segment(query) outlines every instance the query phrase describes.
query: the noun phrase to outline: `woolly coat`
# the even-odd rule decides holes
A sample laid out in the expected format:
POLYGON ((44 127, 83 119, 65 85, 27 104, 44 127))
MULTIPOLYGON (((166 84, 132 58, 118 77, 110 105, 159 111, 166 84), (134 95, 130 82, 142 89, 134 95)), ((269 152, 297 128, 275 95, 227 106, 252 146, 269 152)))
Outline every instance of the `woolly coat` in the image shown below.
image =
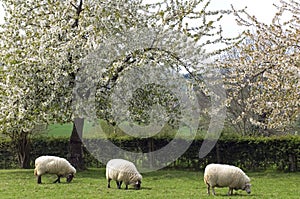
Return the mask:
POLYGON ((221 164, 210 164, 206 166, 204 173, 204 181, 208 186, 215 187, 228 187, 232 189, 244 189, 246 185, 250 183, 250 178, 239 168, 234 166, 221 164))
POLYGON ((113 159, 109 161, 106 166, 106 179, 109 180, 114 180, 118 182, 123 182, 127 185, 132 184, 136 184, 137 182, 141 182, 142 178, 142 176, 138 171, 133 163, 126 160, 120 159, 113 159))
POLYGON ((75 174, 76 172, 76 170, 66 159, 54 156, 39 156, 35 161, 35 166, 34 175, 40 176, 46 173, 53 174, 55 174, 59 176, 65 177, 69 174, 75 174))

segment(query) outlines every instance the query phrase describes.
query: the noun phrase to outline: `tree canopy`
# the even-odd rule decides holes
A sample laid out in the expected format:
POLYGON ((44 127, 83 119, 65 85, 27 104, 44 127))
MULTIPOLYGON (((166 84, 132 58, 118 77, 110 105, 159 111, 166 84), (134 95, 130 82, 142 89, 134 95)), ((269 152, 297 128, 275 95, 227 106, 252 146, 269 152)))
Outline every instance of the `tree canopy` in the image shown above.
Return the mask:
MULTIPOLYGON (((210 1, 164 1, 157 3, 145 3, 139 0, 125 0, 100 2, 91 0, 87 1, 38 1, 34 0, 28 1, 20 1, 2 0, 6 13, 5 22, 1 27, 1 60, 5 69, 4 85, 5 90, 2 98, 4 102, 1 110, 3 127, 2 132, 11 127, 18 130, 29 131, 39 122, 66 122, 72 120, 73 113, 70 107, 75 77, 81 66, 82 59, 95 50, 108 38, 121 34, 124 30, 136 27, 162 28, 181 32, 194 40, 198 40, 215 34, 220 36, 213 39, 206 39, 197 47, 202 53, 206 44, 220 41, 221 31, 213 26, 213 22, 218 20, 225 11, 217 13, 212 13, 205 10, 210 1), (190 23, 188 19, 197 20, 198 24, 190 23), (208 17, 215 16, 215 18, 208 17)), ((110 65, 114 71, 114 65, 110 65)))
MULTIPOLYGON (((205 60, 209 55, 206 51, 205 46, 216 43, 225 43, 232 46, 236 40, 227 40, 223 38, 221 27, 215 27, 214 23, 220 20, 223 14, 229 14, 233 11, 219 11, 211 12, 207 10, 210 1, 199 0, 195 1, 181 1, 165 0, 153 3, 140 0, 112 0, 106 1, 86 0, 51 0, 43 1, 31 0, 25 1, 1 0, 5 10, 5 23, 0 25, 0 62, 4 65, 1 69, 1 90, 0 131, 15 139, 24 139, 31 134, 36 124, 57 122, 61 123, 68 122, 81 115, 76 113, 72 106, 74 99, 74 90, 78 75, 82 69, 82 63, 88 56, 98 51, 109 41, 127 39, 125 34, 135 29, 140 31, 144 28, 156 31, 153 42, 157 42, 157 46, 161 46, 162 42, 170 47, 168 52, 160 48, 146 49, 139 49, 119 55, 114 52, 101 52, 116 56, 114 60, 103 67, 105 72, 98 76, 97 89, 105 88, 103 92, 98 92, 98 101, 106 97, 108 93, 106 89, 111 89, 124 73, 125 71, 138 65, 130 64, 132 60, 138 58, 147 62, 155 55, 156 63, 164 63, 163 59, 170 64, 161 64, 160 67, 167 67, 178 72, 178 68, 183 67, 188 73, 203 71, 205 60), (177 62, 177 66, 172 66, 171 62, 177 62), (148 57, 144 60, 143 55, 148 57), (172 33, 176 33, 173 38, 172 33), (158 58, 162 59, 157 62, 158 58)), ((101 110, 106 110, 110 105, 108 100, 104 105, 100 103, 98 116, 105 119, 105 114, 101 114, 101 110)), ((130 104, 141 106, 137 101, 143 99, 144 92, 137 92, 136 101, 130 104)), ((165 100, 175 98, 167 92, 167 96, 158 98, 165 100)), ((136 113, 134 117, 140 119, 148 115, 142 112, 140 117, 136 113)), ((149 87, 154 91, 159 91, 159 87, 149 87)), ((214 54, 220 52, 216 50, 210 54, 214 54)), ((126 41, 128 45, 131 45, 130 41, 126 41)), ((132 111, 141 109, 135 109, 131 107, 132 111)), ((148 103, 150 107, 153 103, 148 103)))
POLYGON ((299 58, 300 46, 300 28, 300 4, 295 1, 281 1, 280 5, 275 5, 278 10, 273 19, 270 25, 259 22, 255 17, 246 12, 240 13, 236 13, 236 17, 239 24, 251 28, 251 30, 245 32, 245 40, 240 44, 234 47, 231 51, 227 52, 218 66, 226 70, 224 77, 228 92, 229 108, 230 113, 229 118, 230 122, 241 132, 268 135, 276 134, 280 132, 288 133, 290 130, 295 131, 295 122, 299 116, 300 98, 300 85, 299 81, 300 77, 300 62, 299 58))

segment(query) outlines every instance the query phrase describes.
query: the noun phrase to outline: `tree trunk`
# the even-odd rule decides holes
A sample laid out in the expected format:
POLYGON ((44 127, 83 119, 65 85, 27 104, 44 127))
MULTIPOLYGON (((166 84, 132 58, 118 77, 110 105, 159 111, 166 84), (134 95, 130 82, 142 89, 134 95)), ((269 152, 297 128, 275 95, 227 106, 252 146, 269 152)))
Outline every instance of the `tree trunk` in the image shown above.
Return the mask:
POLYGON ((15 146, 17 153, 18 161, 20 169, 21 168, 26 169, 30 168, 30 157, 29 159, 30 153, 30 141, 28 137, 28 134, 30 133, 22 131, 18 136, 17 140, 16 138, 15 146))
POLYGON ((217 163, 222 163, 222 158, 221 160, 220 151, 219 144, 217 141, 216 146, 216 151, 217 163))
POLYGON ((72 165, 78 170, 83 170, 87 169, 85 167, 83 155, 83 144, 81 139, 82 137, 83 131, 84 119, 82 118, 75 118, 73 122, 73 128, 72 133, 70 138, 69 153, 69 160, 72 165))
POLYGON ((292 154, 289 154, 289 171, 292 172, 296 172, 297 170, 297 159, 296 155, 292 154))
POLYGON ((154 151, 154 142, 152 138, 151 138, 149 139, 148 140, 148 152, 149 158, 148 156, 149 162, 149 168, 151 169, 155 167, 153 166, 156 166, 153 155, 154 154, 150 153, 154 151))

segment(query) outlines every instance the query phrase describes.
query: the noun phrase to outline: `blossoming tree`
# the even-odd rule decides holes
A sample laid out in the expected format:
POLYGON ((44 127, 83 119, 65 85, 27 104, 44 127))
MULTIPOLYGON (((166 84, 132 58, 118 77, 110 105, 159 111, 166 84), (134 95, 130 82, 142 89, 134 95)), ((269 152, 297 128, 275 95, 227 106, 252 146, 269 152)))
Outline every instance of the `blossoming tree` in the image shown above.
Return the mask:
POLYGON ((276 6, 278 10, 270 25, 260 22, 253 16, 246 12, 242 14, 236 13, 238 24, 252 28, 245 33, 246 40, 239 45, 235 46, 232 51, 226 54, 225 59, 218 63, 219 67, 223 68, 227 71, 224 76, 228 91, 230 122, 236 129, 244 134, 249 134, 270 135, 280 133, 295 132, 295 122, 299 116, 300 97, 300 61, 299 57, 300 47, 300 28, 300 4, 295 1, 281 1, 280 5, 276 6))
MULTIPOLYGON (((195 41, 199 43, 198 48, 200 52, 204 52, 204 46, 222 41, 222 29, 214 26, 214 22, 219 21, 223 13, 229 15, 230 11, 220 11, 210 12, 206 9, 210 1, 172 1, 166 0, 155 3, 147 3, 142 0, 111 0, 107 1, 89 0, 50 0, 44 1, 32 0, 24 1, 2 0, 6 14, 5 21, 0 30, 0 61, 4 66, 0 69, 3 73, 1 81, 1 105, 0 130, 14 140, 21 167, 29 167, 29 161, 28 156, 30 144, 30 137, 36 125, 42 123, 63 123, 73 121, 74 126, 70 140, 70 160, 78 168, 84 168, 82 157, 82 144, 80 138, 82 136, 83 116, 74 112, 72 108, 74 86, 77 74, 80 70, 83 58, 98 48, 111 36, 120 35, 126 30, 143 27, 154 28, 160 28, 164 31, 171 30, 178 31, 195 41)), ((122 72, 117 65, 112 64, 107 66, 111 72, 105 77, 101 77, 99 81, 106 82, 116 81, 118 74, 122 72)), ((177 41, 179 47, 182 41, 177 41)), ((130 63, 125 66, 130 68, 130 63)))

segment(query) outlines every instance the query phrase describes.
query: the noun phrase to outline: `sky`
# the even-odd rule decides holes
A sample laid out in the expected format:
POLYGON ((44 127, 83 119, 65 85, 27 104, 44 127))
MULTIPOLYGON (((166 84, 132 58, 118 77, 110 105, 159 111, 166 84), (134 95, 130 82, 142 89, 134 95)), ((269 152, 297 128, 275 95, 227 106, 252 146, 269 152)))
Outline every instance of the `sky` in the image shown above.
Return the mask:
MULTIPOLYGON (((276 10, 274 6, 273 7, 273 3, 277 3, 280 1, 278 0, 211 0, 211 3, 209 7, 211 10, 226 9, 230 9, 232 4, 236 9, 240 9, 245 7, 246 6, 249 13, 256 16, 258 20, 268 24, 271 23, 272 18, 274 15, 276 10)), ((233 18, 231 17, 225 17, 222 21, 223 31, 224 29, 224 34, 227 36, 232 36, 230 37, 236 36, 239 32, 243 31, 241 27, 237 26, 233 18)), ((0 2, 0 23, 4 23, 4 11, 2 6, 0 2)))
MULTIPOLYGON (((210 5, 209 6, 210 10, 227 9, 231 9, 231 3, 235 9, 242 9, 246 7, 247 7, 247 12, 251 15, 255 15, 258 20, 267 24, 270 24, 276 12, 276 8, 272 5, 275 4, 273 3, 278 4, 279 0, 212 0, 210 5)), ((224 35, 231 37, 237 36, 239 32, 242 32, 243 28, 237 25, 233 17, 225 16, 222 20, 222 27, 224 31, 224 35)))

